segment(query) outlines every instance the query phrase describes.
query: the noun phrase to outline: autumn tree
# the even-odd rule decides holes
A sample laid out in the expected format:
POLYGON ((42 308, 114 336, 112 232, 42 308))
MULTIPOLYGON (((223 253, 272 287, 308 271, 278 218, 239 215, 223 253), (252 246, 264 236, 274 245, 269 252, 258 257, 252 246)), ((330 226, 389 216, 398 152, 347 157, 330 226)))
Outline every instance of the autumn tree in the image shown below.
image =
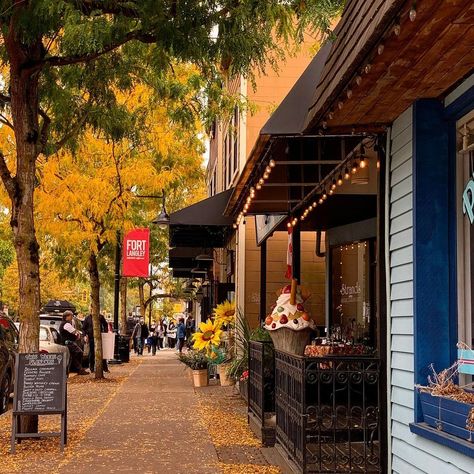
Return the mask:
POLYGON ((181 203, 186 204, 186 194, 193 195, 193 189, 203 185, 202 144, 197 137, 201 130, 199 122, 188 122, 187 128, 181 128, 171 119, 177 103, 171 99, 161 104, 156 102, 150 88, 138 86, 129 94, 118 94, 118 100, 131 115, 140 116, 141 130, 134 135, 133 139, 112 140, 88 129, 75 152, 61 151, 39 166, 40 183, 37 191, 36 210, 43 245, 64 255, 79 268, 86 268, 89 276, 94 333, 96 369, 96 378, 102 378, 102 350, 99 318, 100 308, 99 296, 101 283, 99 267, 99 259, 105 248, 116 242, 116 231, 142 224, 148 225, 157 211, 157 202, 139 199, 140 194, 158 194, 163 188, 172 189, 176 182, 181 183, 186 176, 186 183, 181 185, 181 203))

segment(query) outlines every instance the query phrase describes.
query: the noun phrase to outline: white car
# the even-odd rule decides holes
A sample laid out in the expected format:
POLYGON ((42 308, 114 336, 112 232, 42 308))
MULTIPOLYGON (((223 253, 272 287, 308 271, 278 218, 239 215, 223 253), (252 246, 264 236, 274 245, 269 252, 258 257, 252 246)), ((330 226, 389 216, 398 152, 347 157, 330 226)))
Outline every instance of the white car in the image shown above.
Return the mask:
POLYGON ((58 343, 59 339, 59 333, 55 328, 44 325, 40 325, 39 344, 39 351, 42 353, 63 353, 66 358, 66 367, 69 368, 70 356, 69 351, 67 347, 58 343))
MULTIPOLYGON (((58 343, 59 339, 59 334, 57 330, 53 327, 45 325, 40 325, 39 340, 39 352, 44 353, 61 353, 65 354, 66 360, 66 367, 69 368, 70 356, 69 351, 67 347, 58 343)), ((19 322, 14 323, 19 331, 19 322)))

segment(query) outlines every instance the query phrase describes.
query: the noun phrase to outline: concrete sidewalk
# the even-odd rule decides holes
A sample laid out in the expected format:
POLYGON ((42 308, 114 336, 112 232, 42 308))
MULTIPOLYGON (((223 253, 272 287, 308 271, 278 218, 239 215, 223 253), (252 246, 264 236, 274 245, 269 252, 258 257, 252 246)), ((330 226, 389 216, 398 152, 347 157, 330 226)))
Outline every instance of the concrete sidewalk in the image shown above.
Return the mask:
MULTIPOLYGON (((209 474, 220 473, 217 454, 208 432, 196 419, 197 413, 196 408, 197 398, 191 380, 183 371, 183 366, 177 359, 175 350, 164 350, 158 352, 156 357, 144 356, 141 362, 120 388, 105 410, 87 433, 80 446, 66 462, 59 467, 59 473, 89 474, 133 472, 168 474, 192 473, 209 474)), ((69 430, 74 430, 74 426, 70 426, 69 430)))

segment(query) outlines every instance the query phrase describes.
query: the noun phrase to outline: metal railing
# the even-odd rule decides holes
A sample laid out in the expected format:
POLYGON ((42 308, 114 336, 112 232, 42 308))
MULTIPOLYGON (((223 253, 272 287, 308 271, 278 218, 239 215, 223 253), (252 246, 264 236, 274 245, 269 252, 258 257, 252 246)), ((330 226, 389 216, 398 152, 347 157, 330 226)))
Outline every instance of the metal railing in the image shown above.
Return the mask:
POLYGON ((379 416, 380 396, 380 359, 361 356, 329 356, 322 358, 302 357, 275 350, 276 392, 276 439, 289 457, 303 473, 313 473, 328 472, 335 473, 352 472, 375 473, 381 472, 381 461, 380 448, 381 432, 379 416))
POLYGON ((270 342, 250 341, 249 348, 249 384, 248 401, 249 409, 258 419, 263 426, 266 413, 274 413, 274 353, 273 344, 270 342))

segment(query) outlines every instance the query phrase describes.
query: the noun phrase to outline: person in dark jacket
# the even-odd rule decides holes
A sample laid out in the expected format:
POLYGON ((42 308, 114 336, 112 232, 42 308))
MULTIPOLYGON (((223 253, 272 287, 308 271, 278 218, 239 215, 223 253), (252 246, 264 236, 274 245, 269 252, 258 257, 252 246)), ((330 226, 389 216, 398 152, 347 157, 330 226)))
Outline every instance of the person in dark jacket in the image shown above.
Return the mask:
POLYGON ((77 343, 77 342, 80 337, 80 332, 74 328, 72 321, 73 319, 73 313, 67 309, 62 316, 62 321, 59 327, 59 331, 62 342, 69 350, 71 362, 70 369, 71 372, 76 372, 80 375, 86 375, 89 373, 82 368, 82 358, 83 352, 77 343))
POLYGON ((143 349, 145 341, 148 337, 149 333, 148 327, 145 323, 143 316, 137 324, 136 324, 132 334, 132 339, 134 339, 136 343, 138 355, 143 355, 143 349))
POLYGON ((178 322, 177 331, 177 335, 178 347, 179 353, 182 353, 182 350, 185 342, 186 336, 186 327, 184 322, 184 318, 179 318, 178 322))
MULTIPOLYGON (((92 316, 90 313, 84 320, 82 328, 84 336, 89 343, 89 368, 92 373, 95 369, 95 345, 93 331, 93 321, 92 316)), ((108 333, 108 324, 104 316, 99 314, 99 320, 101 333, 108 333)), ((107 362, 105 359, 102 360, 104 372, 109 372, 107 362)))

